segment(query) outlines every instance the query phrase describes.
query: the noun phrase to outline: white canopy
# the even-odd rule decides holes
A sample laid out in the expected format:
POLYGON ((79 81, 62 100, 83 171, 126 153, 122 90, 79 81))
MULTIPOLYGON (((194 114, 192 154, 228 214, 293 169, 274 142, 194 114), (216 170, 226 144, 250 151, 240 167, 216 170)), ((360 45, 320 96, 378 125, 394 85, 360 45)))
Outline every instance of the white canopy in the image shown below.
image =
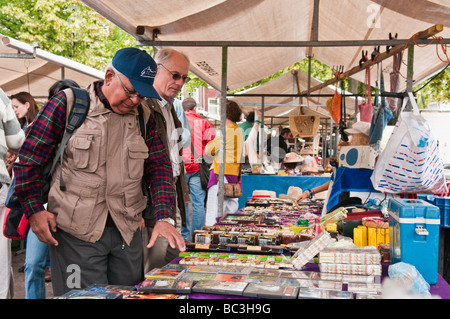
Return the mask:
MULTIPOLYGON (((370 58, 376 44, 381 45, 380 51, 385 52, 389 33, 398 35, 398 41, 391 41, 390 44, 403 44, 415 34, 437 24, 443 24, 444 30, 437 35, 446 39, 450 38, 450 4, 448 0, 299 0, 198 0, 194 1, 174 0, 81 0, 86 4, 138 39, 142 45, 173 46, 187 53, 191 61, 191 71, 217 89, 221 89, 222 61, 222 45, 228 46, 227 67, 227 86, 229 90, 239 89, 262 79, 310 55, 329 66, 343 66, 345 71, 357 66, 364 50, 370 58)), ((435 42, 431 45, 414 48, 414 81, 419 82, 440 70, 448 63, 438 59, 435 42)), ((385 74, 385 87, 389 90, 389 74, 393 69, 392 57, 381 63, 385 74)), ((402 64, 399 90, 405 89, 406 66, 402 64)), ((364 71, 352 76, 357 80, 364 81, 364 71)), ((372 76, 372 86, 377 78, 372 76)))
MULTIPOLYGON (((380 51, 384 52, 387 45, 405 45, 414 34, 438 24, 444 25, 444 30, 438 34, 448 40, 450 33, 446 28, 450 27, 450 0, 292 0, 198 0, 194 1, 172 0, 81 0, 86 4, 136 38, 140 44, 158 47, 171 46, 184 51, 190 58, 190 70, 224 95, 225 91, 239 89, 256 82, 310 56, 329 66, 343 66, 345 71, 358 66, 362 51, 367 49, 369 58, 376 45, 380 45, 380 51), (402 41, 388 41, 390 34, 402 41)), ((438 58, 435 44, 419 48, 415 47, 412 63, 414 74, 408 78, 419 82, 440 70, 449 62, 438 58)), ((393 59, 386 59, 382 65, 387 75, 393 71, 393 59)), ((406 67, 402 66, 399 90, 405 89, 406 67)), ((223 162, 219 174, 219 193, 223 195, 223 162)), ((355 79, 364 82, 365 71, 352 75, 355 79)), ((219 217, 223 209, 223 197, 219 196, 219 217)), ((390 88, 390 76, 385 76, 385 87, 390 88)), ((225 111, 221 109, 221 118, 225 119, 225 111)), ((223 120, 220 129, 225 132, 223 120)), ((375 75, 371 83, 375 85, 375 75)))
POLYGON ((71 79, 78 83, 81 87, 85 87, 91 82, 95 80, 104 78, 104 72, 98 70, 63 57, 52 54, 30 45, 0 34, 2 42, 0 46, 0 86, 8 96, 23 91, 29 92, 35 98, 38 103, 43 103, 47 100, 49 88, 57 81, 63 79, 71 79))

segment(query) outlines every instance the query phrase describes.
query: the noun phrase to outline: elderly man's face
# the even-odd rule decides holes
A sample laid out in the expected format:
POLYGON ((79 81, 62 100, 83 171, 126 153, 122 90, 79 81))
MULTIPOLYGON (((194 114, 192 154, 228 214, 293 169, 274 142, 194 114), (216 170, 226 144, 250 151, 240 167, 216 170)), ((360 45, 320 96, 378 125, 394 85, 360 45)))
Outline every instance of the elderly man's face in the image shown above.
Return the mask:
POLYGON ((114 112, 120 114, 125 114, 137 108, 141 102, 142 98, 135 90, 126 76, 122 75, 116 75, 113 70, 108 70, 105 77, 105 84, 106 88, 103 92, 108 100, 114 112))
POLYGON ((185 82, 182 78, 188 75, 189 68, 189 64, 182 54, 178 52, 173 52, 169 60, 162 65, 159 65, 156 77, 155 76, 154 87, 161 97, 165 99, 172 98, 176 97, 182 88, 185 82), (177 74, 182 77, 177 80, 173 80, 173 74, 177 74))

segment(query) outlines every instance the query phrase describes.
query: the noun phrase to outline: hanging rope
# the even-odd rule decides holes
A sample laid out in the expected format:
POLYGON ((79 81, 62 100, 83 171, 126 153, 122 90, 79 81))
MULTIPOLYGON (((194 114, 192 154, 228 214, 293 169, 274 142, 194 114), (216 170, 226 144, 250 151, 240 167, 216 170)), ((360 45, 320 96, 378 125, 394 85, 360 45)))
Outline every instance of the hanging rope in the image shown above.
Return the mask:
POLYGON ((32 94, 31 93, 30 85, 29 72, 29 68, 30 62, 28 60, 24 60, 24 65, 26 69, 26 75, 27 81, 28 93, 32 94))
MULTIPOLYGON (((416 42, 416 38, 419 33, 419 32, 410 37, 402 50, 400 56, 401 56, 400 60, 402 64, 407 65, 407 64, 403 59, 403 55, 408 46, 411 41, 415 43, 413 44, 419 47, 426 47, 434 43, 435 41, 439 43, 439 45, 436 45, 436 52, 437 56, 442 62, 450 64, 450 59, 447 53, 447 49, 449 46, 444 44, 442 40, 444 38, 433 35, 428 43, 421 45, 416 42), (442 58, 440 53, 439 52, 439 48, 441 48, 445 58, 442 58)), ((406 78, 400 71, 400 65, 394 65, 395 68, 399 75, 401 75, 405 80, 406 78)))

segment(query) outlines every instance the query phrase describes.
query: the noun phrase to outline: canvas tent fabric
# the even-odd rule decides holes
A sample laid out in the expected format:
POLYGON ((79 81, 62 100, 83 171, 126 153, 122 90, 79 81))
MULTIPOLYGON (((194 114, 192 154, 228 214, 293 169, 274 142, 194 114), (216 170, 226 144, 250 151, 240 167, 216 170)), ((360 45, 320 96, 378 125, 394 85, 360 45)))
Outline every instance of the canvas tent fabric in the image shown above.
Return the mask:
MULTIPOLYGON (((290 41, 353 41, 388 40, 389 33, 398 34, 398 39, 408 39, 417 32, 424 30, 435 24, 442 24, 445 30, 438 35, 447 40, 450 36, 450 3, 446 0, 339 0, 219 0, 215 1, 201 0, 190 2, 188 6, 184 0, 143 0, 138 2, 131 0, 81 0, 86 4, 129 33, 147 46, 152 42, 154 29, 158 31, 155 39, 162 42, 185 41, 190 45, 176 47, 189 55, 191 62, 191 71, 218 90, 221 86, 222 60, 222 50, 220 46, 204 46, 196 44, 202 41, 234 41, 239 43, 228 48, 227 66, 227 86, 229 90, 240 89, 277 72, 303 59, 309 55, 329 66, 344 65, 344 71, 358 65, 362 50, 367 50, 370 57, 375 46, 354 45, 350 46, 317 46, 312 48, 304 46, 253 46, 257 41, 275 42, 290 41), (314 30, 314 4, 318 4, 318 19, 314 30)), ((446 64, 437 57, 435 44, 417 48, 414 53, 414 81, 419 82, 442 69, 446 64)), ((399 90, 404 90, 406 86, 406 67, 402 65, 399 90)), ((393 70, 392 58, 383 63, 383 71, 389 74, 393 70)), ((352 76, 358 80, 364 82, 364 71, 352 76)), ((390 87, 389 79, 386 77, 386 87, 390 87)), ((375 85, 376 77, 372 77, 372 85, 375 85)), ((379 51, 385 51, 385 47, 381 46, 379 51)))
MULTIPOLYGON (((263 102, 261 96, 264 96, 264 113, 265 123, 271 126, 287 126, 289 122, 289 116, 307 114, 316 115, 326 118, 331 117, 326 107, 326 102, 335 92, 335 86, 327 86, 315 92, 312 96, 298 97, 288 96, 296 94, 306 89, 308 84, 308 75, 300 71, 291 71, 258 86, 236 94, 228 98, 235 101, 241 106, 241 108, 245 114, 257 108, 260 110, 263 102)), ((349 92, 346 101, 346 106, 348 114, 355 114, 355 98, 349 92)), ((310 84, 312 87, 321 83, 321 82, 311 77, 310 84)))
POLYGON ((104 78, 104 72, 87 66, 63 57, 52 54, 38 48, 35 51, 35 57, 25 58, 26 56, 30 57, 34 51, 33 46, 0 34, 1 41, 0 48, 0 86, 8 96, 23 91, 29 92, 35 98, 38 103, 43 104, 47 100, 49 88, 57 81, 64 78, 73 80, 78 83, 81 87, 85 87, 90 83, 95 80, 104 78))

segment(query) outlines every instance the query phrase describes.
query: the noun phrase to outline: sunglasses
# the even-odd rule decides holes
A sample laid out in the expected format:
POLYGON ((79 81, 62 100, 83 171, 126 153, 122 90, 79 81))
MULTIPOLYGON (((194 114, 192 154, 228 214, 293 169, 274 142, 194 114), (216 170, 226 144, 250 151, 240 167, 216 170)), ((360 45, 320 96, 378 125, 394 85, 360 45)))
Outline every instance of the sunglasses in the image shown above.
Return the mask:
POLYGON ((189 82, 190 78, 186 75, 182 76, 178 73, 176 72, 172 72, 166 68, 163 64, 157 64, 163 66, 165 70, 166 69, 172 76, 172 79, 176 81, 183 79, 183 81, 185 84, 189 82))
POLYGON ((129 98, 133 98, 133 97, 141 99, 141 100, 145 98, 145 97, 136 92, 132 92, 127 89, 122 82, 119 76, 119 75, 116 74, 117 77, 124 91, 129 98))

